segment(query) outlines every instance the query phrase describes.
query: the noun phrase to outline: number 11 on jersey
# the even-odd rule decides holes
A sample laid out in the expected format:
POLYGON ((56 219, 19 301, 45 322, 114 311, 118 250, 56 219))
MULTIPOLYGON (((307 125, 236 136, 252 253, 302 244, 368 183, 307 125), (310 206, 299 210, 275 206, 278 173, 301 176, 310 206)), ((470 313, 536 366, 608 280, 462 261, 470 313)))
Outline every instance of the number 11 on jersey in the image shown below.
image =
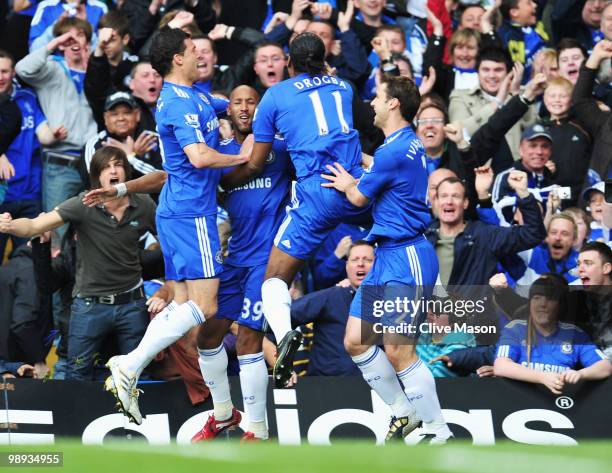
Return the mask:
MULTIPOLYGON (((329 134, 329 129, 319 91, 315 91, 307 95, 312 103, 316 121, 317 122, 318 132, 319 136, 324 136, 329 134)), ((350 129, 344 117, 343 113, 342 98, 339 91, 335 91, 331 93, 334 99, 336 111, 342 131, 345 134, 349 133, 350 129)))

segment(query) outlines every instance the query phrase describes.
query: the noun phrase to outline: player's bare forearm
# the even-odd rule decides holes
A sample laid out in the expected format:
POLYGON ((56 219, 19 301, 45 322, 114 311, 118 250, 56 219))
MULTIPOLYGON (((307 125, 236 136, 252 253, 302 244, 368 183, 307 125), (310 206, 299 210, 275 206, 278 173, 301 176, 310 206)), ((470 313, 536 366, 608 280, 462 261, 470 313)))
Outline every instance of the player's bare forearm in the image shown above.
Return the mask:
POLYGON ((199 162, 199 168, 225 168, 239 165, 245 162, 244 156, 238 155, 231 155, 219 153, 213 150, 209 149, 205 154, 201 155, 199 162))
POLYGON ((348 200, 354 205, 358 207, 363 207, 367 205, 369 201, 367 197, 358 190, 356 181, 355 184, 348 187, 345 192, 348 200))
POLYGON ((249 162, 238 167, 222 177, 220 182, 222 189, 229 190, 247 183, 249 181, 258 176, 263 170, 263 166, 257 166, 255 163, 249 162))
POLYGON ((157 171, 141 176, 140 178, 128 181, 126 183, 127 192, 132 194, 137 193, 147 194, 150 193, 160 193, 167 179, 167 173, 163 171, 157 171))
POLYGON ((272 143, 254 142, 249 161, 238 167, 222 177, 221 182, 221 187, 227 190, 237 187, 246 183, 263 172, 266 160, 272 148, 272 143))
POLYGON ((184 147, 185 153, 193 166, 200 169, 203 168, 223 168, 236 166, 249 161, 249 157, 244 152, 237 155, 222 154, 209 147, 204 143, 194 143, 184 147))
MULTIPOLYGON (((160 193, 167 179, 167 174, 163 171, 157 171, 145 175, 137 179, 128 181, 124 183, 126 187, 126 192, 131 194, 140 193, 144 194, 151 193, 160 193)), ((118 190, 116 185, 110 185, 100 188, 94 189, 86 193, 82 200, 83 204, 90 207, 108 202, 118 197, 118 190)))

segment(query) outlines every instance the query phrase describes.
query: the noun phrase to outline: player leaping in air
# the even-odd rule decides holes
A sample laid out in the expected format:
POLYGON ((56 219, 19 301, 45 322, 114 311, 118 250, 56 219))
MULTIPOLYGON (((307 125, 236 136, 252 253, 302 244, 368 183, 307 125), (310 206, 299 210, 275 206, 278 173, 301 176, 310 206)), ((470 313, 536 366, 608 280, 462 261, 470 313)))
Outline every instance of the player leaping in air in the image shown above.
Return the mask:
POLYGON ((339 163, 356 179, 362 174, 362 155, 357 131, 353 129, 352 110, 352 88, 343 79, 327 75, 324 43, 313 33, 302 33, 291 42, 288 67, 291 78, 268 89, 258 106, 253 123, 254 142, 249 163, 239 167, 224 178, 224 186, 230 188, 242 184, 261 172, 273 145, 275 135, 280 134, 286 142, 297 176, 293 202, 277 234, 269 258, 264 281, 261 289, 264 314, 277 340, 277 358, 273 371, 275 387, 285 387, 292 377, 292 362, 301 340, 301 334, 291 328, 289 286, 303 263, 311 257, 332 229, 342 222, 361 222, 369 212, 350 203, 345 196, 333 189, 321 187, 321 175, 329 164, 339 163))
MULTIPOLYGON (((107 365, 112 372, 104 387, 116 396, 120 409, 132 420, 138 424, 142 422, 136 385, 141 372, 159 352, 177 340, 194 327, 217 314, 217 293, 221 268, 221 253, 216 224, 217 205, 216 194, 221 168, 234 166, 246 162, 249 157, 243 154, 224 155, 215 151, 219 140, 219 122, 206 96, 197 93, 191 86, 198 77, 195 46, 189 36, 181 30, 165 28, 160 31, 151 47, 151 64, 165 80, 157 106, 156 119, 167 180, 161 193, 157 210, 157 228, 164 258, 166 279, 174 282, 174 301, 151 321, 142 340, 136 349, 126 355, 111 358, 107 365)), ((145 192, 158 190, 159 182, 150 189, 140 189, 145 192)), ((125 185, 116 190, 122 195, 127 191, 125 185)), ((164 173, 156 173, 151 179, 160 176, 164 181, 164 173)))

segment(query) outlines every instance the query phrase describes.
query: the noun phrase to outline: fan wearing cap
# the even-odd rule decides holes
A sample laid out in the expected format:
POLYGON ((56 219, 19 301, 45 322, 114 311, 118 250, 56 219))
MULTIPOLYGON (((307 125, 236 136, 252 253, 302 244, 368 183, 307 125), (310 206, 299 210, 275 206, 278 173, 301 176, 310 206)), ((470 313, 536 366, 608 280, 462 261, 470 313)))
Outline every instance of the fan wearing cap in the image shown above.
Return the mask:
POLYGON ((600 241, 606 243, 612 242, 612 229, 608 228, 604 221, 605 191, 605 181, 600 181, 584 191, 583 195, 583 199, 587 204, 587 208, 593 220, 591 223, 591 231, 589 241, 600 241))
POLYGON ((572 324, 559 322, 565 305, 568 290, 566 285, 555 276, 546 276, 538 279, 530 288, 528 305, 529 315, 527 320, 513 320, 503 329, 497 346, 494 375, 544 385, 554 394, 561 394, 566 385, 575 384, 582 380, 593 380, 604 379, 612 375, 612 364, 601 350, 596 347, 585 332, 572 324))
POLYGON ((105 128, 87 142, 83 150, 83 163, 88 174, 92 157, 96 151, 105 146, 112 146, 122 149, 125 153, 136 177, 163 169, 158 143, 158 134, 152 130, 142 129, 140 122, 141 114, 140 108, 131 94, 120 91, 109 95, 105 102, 103 115, 105 128))
MULTIPOLYGON (((552 138, 547 128, 539 124, 528 127, 522 134, 519 149, 520 161, 516 161, 513 167, 497 175, 494 183, 492 195, 495 204, 505 197, 515 195, 508 183, 508 176, 512 170, 518 170, 526 172, 528 176, 528 188, 532 194, 534 189, 549 191, 549 187, 555 184, 555 174, 550 170, 555 168, 550 163, 552 152, 552 138)), ((512 221, 511 216, 507 221, 512 221)))

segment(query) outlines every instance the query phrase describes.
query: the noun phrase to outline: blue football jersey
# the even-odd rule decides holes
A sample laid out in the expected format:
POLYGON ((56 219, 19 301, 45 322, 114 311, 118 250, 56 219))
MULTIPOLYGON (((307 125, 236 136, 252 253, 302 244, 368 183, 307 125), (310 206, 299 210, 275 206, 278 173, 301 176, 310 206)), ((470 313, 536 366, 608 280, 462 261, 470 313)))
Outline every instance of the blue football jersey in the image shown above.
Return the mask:
POLYGON ((513 320, 503 329, 497 346, 496 357, 506 357, 522 365, 539 371, 560 373, 569 369, 577 369, 590 366, 607 357, 595 346, 586 333, 574 325, 567 323, 559 323, 556 332, 547 337, 534 330, 536 341, 532 343, 531 353, 529 363, 527 359, 527 335, 528 325, 526 320, 513 320))
POLYGON ((40 144, 36 135, 36 131, 41 124, 46 123, 46 119, 39 105, 35 93, 30 89, 14 86, 12 97, 20 108, 22 119, 21 131, 10 145, 6 152, 6 156, 15 169, 15 176, 8 181, 8 190, 5 198, 5 202, 14 202, 28 199, 37 200, 41 198, 41 190, 42 168, 40 153, 40 144))
POLYGON ((380 147, 375 152, 371 166, 364 173, 358 184, 358 190, 369 199, 373 201, 372 216, 375 223, 367 237, 368 241, 389 240, 399 241, 413 238, 423 233, 429 224, 430 218, 427 202, 428 179, 425 152, 421 142, 410 127, 405 127, 388 136, 380 147))
POLYGON ((299 180, 314 175, 327 173, 326 165, 338 162, 349 172, 357 178, 361 173, 361 149, 357 131, 353 129, 352 106, 353 93, 349 84, 342 79, 325 75, 311 77, 305 73, 281 82, 268 89, 257 107, 253 124, 253 131, 256 142, 271 143, 278 132, 284 138, 299 180))
MULTIPOLYGON (((285 215, 285 207, 288 203, 290 192, 290 160, 285 141, 277 138, 274 142, 263 171, 260 175, 242 186, 230 190, 225 196, 224 207, 227 211, 231 222, 232 234, 229 241, 228 256, 225 260, 229 264, 240 267, 250 267, 266 263, 273 243, 274 237, 285 215)), ((233 138, 221 142, 218 148, 219 152, 232 155, 239 154, 240 146, 233 138)), ((228 168, 224 172, 229 172, 233 168, 228 168)))
POLYGON ((216 214, 216 190, 221 173, 219 169, 204 168, 200 169, 194 167, 183 150, 186 146, 196 143, 205 143, 209 148, 217 149, 219 142, 219 121, 211 105, 190 87, 165 82, 157 103, 156 119, 164 170, 169 174, 160 196, 157 211, 159 215, 169 218, 176 217, 195 217, 216 214))
POLYGON ((210 85, 210 81, 208 82, 194 82, 193 87, 200 97, 201 99, 210 104, 216 113, 217 117, 221 118, 225 116, 227 111, 227 108, 229 104, 229 100, 227 99, 216 97, 211 94, 210 85))

